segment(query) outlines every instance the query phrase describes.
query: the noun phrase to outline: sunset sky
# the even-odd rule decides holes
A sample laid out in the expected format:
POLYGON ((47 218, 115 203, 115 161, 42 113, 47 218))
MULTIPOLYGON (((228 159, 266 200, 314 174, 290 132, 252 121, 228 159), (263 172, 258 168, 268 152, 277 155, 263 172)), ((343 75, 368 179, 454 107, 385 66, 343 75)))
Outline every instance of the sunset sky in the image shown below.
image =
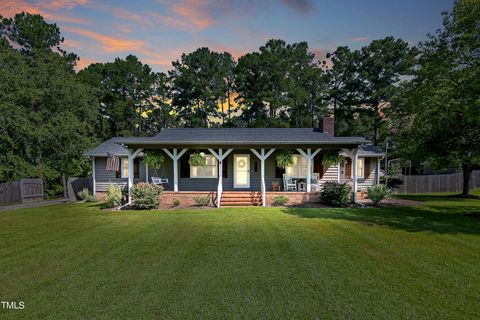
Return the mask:
POLYGON ((402 38, 412 44, 424 39, 426 34, 441 27, 441 12, 452 8, 453 0, 299 0, 265 0, 261 1, 243 0, 181 0, 177 1, 155 0, 136 1, 72 0, 0 0, 0 15, 8 17, 19 12, 41 13, 47 20, 58 24, 65 39, 64 48, 80 55, 79 69, 93 62, 106 62, 133 53, 157 71, 165 71, 170 68, 172 60, 178 59, 183 52, 188 53, 203 45, 218 51, 228 51, 236 58, 247 52, 255 50, 270 38, 280 38, 290 42, 308 41, 312 52, 321 60, 325 53, 343 44, 356 49, 372 40, 391 35, 402 38))

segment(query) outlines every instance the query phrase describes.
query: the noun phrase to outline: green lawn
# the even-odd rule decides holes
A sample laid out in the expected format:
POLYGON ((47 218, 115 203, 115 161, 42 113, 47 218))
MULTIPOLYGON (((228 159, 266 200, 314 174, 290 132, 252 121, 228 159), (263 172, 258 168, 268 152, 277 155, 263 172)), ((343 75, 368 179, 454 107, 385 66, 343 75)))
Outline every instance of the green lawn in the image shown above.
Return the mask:
POLYGON ((424 205, 413 207, 370 209, 340 209, 232 208, 186 211, 116 212, 102 211, 92 204, 66 204, 0 213, 0 301, 25 301, 25 310, 0 310, 0 318, 13 319, 106 319, 336 319, 340 318, 353 319, 478 319, 480 312, 480 219, 469 217, 464 213, 480 212, 480 200, 461 200, 443 196, 412 196, 427 201, 424 205))

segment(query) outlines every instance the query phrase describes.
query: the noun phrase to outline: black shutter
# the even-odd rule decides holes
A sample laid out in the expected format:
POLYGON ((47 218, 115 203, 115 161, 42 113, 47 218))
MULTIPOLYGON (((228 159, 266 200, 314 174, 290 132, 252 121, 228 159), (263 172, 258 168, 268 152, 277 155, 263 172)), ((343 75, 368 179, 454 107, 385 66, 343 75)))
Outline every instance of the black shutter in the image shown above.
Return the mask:
POLYGON ((222 177, 224 178, 228 178, 228 160, 228 156, 223 160, 222 169, 222 177))
POLYGON ((190 166, 188 162, 190 156, 188 154, 184 154, 180 159, 179 161, 180 163, 180 178, 190 178, 190 166))
POLYGON ((313 171, 314 173, 318 173, 320 178, 323 178, 324 173, 323 162, 322 164, 323 159, 323 155, 322 154, 318 154, 314 157, 313 166, 313 171))
MULTIPOLYGON (((275 173, 275 177, 281 179, 283 179, 283 174, 287 173, 286 172, 285 168, 281 168, 276 165, 275 173)), ((275 162, 276 164, 276 161, 275 162)))
POLYGON ((370 158, 364 158, 364 178, 366 179, 370 178, 371 169, 370 158))
POLYGON ((139 160, 140 160, 139 158, 135 158, 134 161, 134 178, 139 178, 139 160))
POLYGON ((119 158, 119 160, 118 158, 119 162, 116 172, 115 171, 116 178, 121 178, 121 170, 123 163, 123 158, 119 158))

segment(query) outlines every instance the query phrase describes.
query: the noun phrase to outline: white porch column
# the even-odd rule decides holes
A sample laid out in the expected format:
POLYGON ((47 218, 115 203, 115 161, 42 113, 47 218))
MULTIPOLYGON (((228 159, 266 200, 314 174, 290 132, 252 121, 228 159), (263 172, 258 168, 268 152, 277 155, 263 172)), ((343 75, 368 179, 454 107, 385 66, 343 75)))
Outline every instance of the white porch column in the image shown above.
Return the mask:
POLYGON ((173 160, 174 181, 174 192, 178 192, 178 161, 180 158, 188 149, 182 149, 179 153, 177 148, 174 148, 171 153, 168 149, 164 148, 163 147, 163 151, 173 160))
POLYGON ((380 171, 380 157, 377 157, 376 173, 376 184, 380 184, 380 179, 379 175, 380 171))
POLYGON ((135 152, 129 151, 128 158, 128 203, 131 204, 131 187, 133 186, 134 178, 134 160, 143 149, 137 149, 135 152))
POLYGON ((275 150, 276 149, 271 149, 266 153, 265 154, 265 149, 261 148, 260 153, 258 151, 254 149, 250 149, 252 153, 254 153, 261 162, 261 182, 262 202, 262 206, 265 207, 266 205, 266 196, 265 175, 265 161, 275 150))
POLYGON ((352 162, 352 168, 353 188, 353 194, 352 199, 354 204, 355 203, 357 202, 357 186, 358 184, 357 179, 358 155, 358 149, 353 149, 349 150, 347 149, 343 149, 344 152, 351 158, 352 162))
POLYGON ((148 165, 149 164, 145 163, 146 173, 146 183, 150 182, 149 181, 148 169, 148 165))
POLYGON ((95 163, 95 157, 93 157, 92 160, 92 179, 93 185, 92 190, 94 197, 96 194, 96 180, 95 163))
POLYGON ((217 207, 220 208, 222 192, 223 192, 223 161, 233 150, 234 149, 229 149, 224 153, 223 154, 223 149, 219 149, 217 154, 213 149, 208 149, 212 155, 216 156, 215 157, 218 161, 218 176, 217 197, 217 207))
POLYGON ((316 149, 312 154, 312 151, 309 147, 305 153, 304 150, 299 148, 297 150, 307 161, 307 192, 311 192, 311 170, 312 166, 311 162, 315 156, 316 155, 320 152, 321 149, 316 149))
POLYGON ((355 149, 353 152, 354 159, 353 162, 353 179, 354 177, 353 186, 353 192, 354 190, 353 197, 353 202, 356 203, 357 201, 357 191, 358 179, 357 175, 358 169, 358 149, 355 149))

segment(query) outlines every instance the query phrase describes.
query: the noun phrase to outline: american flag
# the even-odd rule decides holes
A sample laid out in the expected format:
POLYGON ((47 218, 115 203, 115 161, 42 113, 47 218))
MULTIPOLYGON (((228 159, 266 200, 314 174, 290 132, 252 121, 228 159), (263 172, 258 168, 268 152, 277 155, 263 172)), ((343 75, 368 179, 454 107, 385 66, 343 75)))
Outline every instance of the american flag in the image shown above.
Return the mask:
POLYGON ((120 161, 119 157, 115 156, 110 156, 107 159, 106 171, 119 171, 120 167, 120 161))

